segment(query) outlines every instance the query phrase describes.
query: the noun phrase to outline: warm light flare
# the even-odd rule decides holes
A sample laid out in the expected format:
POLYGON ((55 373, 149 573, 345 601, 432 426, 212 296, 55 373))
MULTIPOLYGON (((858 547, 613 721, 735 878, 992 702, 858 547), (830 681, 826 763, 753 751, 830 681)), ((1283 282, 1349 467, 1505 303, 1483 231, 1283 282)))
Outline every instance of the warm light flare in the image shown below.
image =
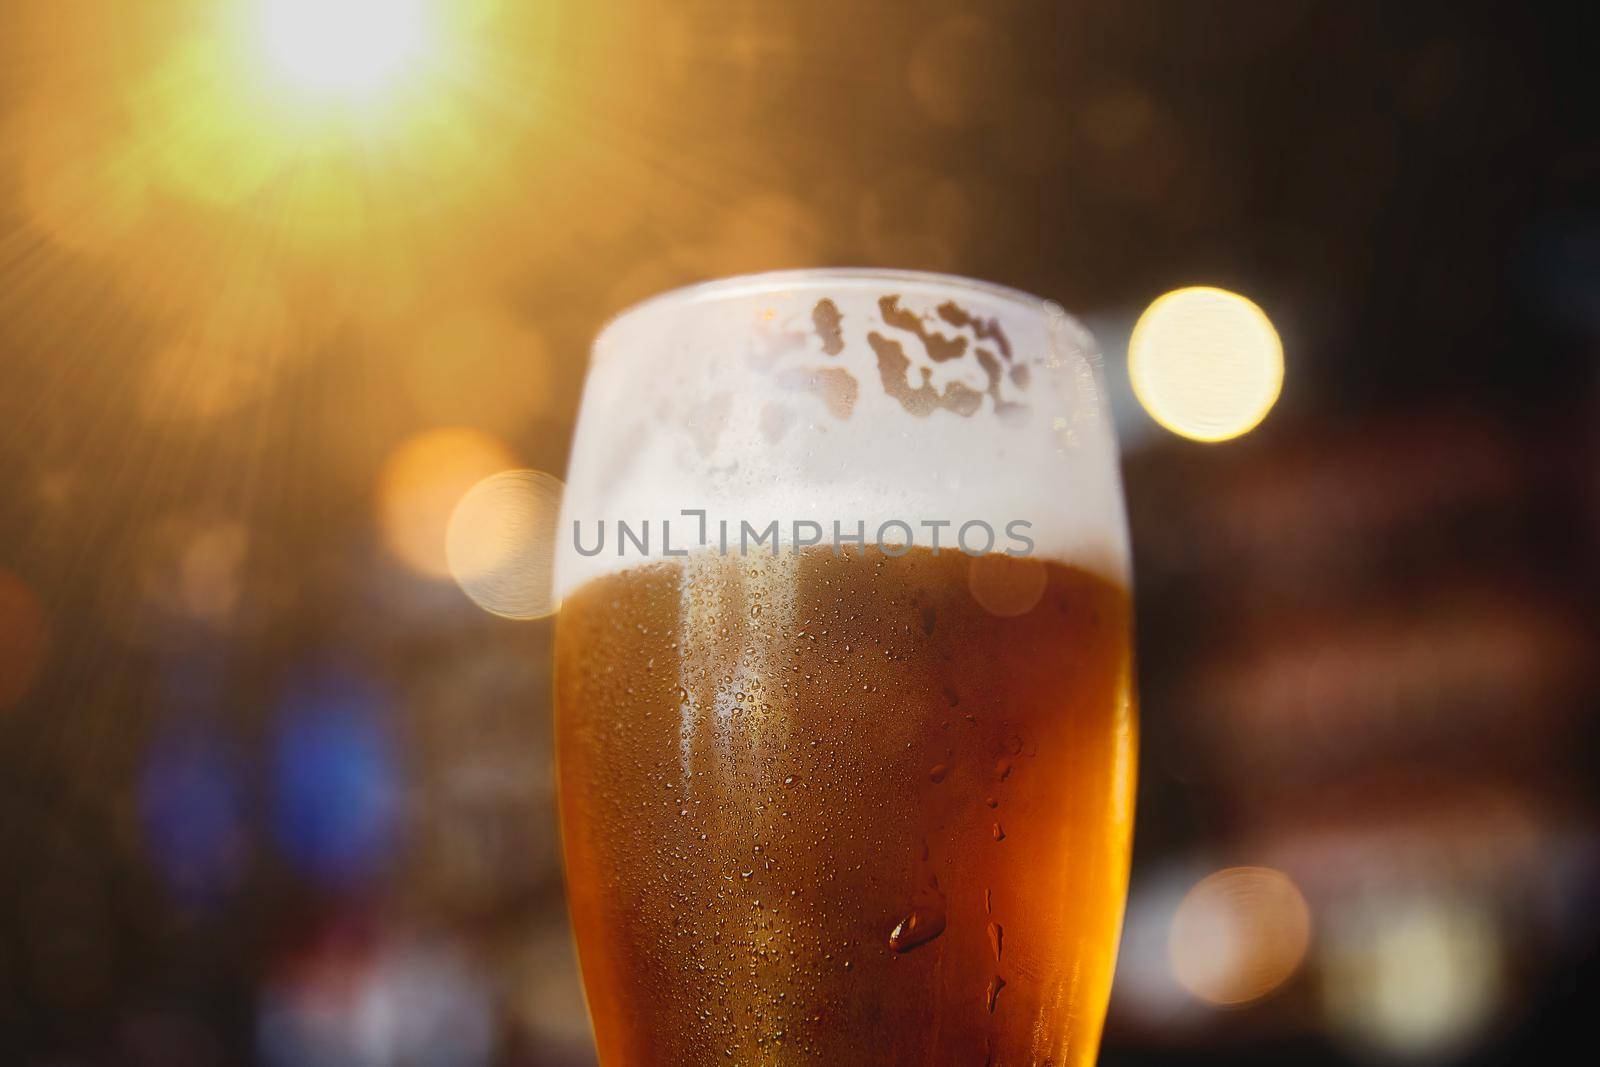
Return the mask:
POLYGON ((542 472, 530 470, 508 470, 488 477, 472 488, 456 506, 446 531, 446 554, 450 569, 463 591, 484 610, 507 618, 532 619, 552 614, 557 608, 553 587, 553 570, 557 546, 557 526, 564 489, 562 481, 542 472))
POLYGON ((1240 436, 1262 422, 1279 397, 1284 374, 1283 350, 1277 331, 1260 307, 1239 294, 1212 287, 1195 287, 1171 291, 1154 301, 1138 320, 1129 343, 1128 368, 1134 392, 1150 416, 1172 432, 1200 441, 1217 442, 1240 436))
POLYGON ((390 84, 417 64, 429 39, 428 10, 425 0, 257 0, 259 33, 264 54, 276 72, 295 87, 321 94, 362 97, 390 84))
POLYGON ((396 446, 384 463, 378 486, 378 512, 384 540, 394 556, 413 570, 426 577, 448 579, 452 574, 446 553, 446 530, 459 502, 467 492, 489 475, 519 466, 510 450, 497 438, 469 427, 447 427, 416 433, 396 446))
POLYGON ((1234 1006, 1256 1001, 1279 987, 1293 975, 1306 955, 1311 933, 1310 909, 1296 884, 1283 872, 1265 867, 1233 867, 1216 872, 1195 885, 1184 898, 1172 920, 1169 937, 1169 958, 1175 978, 1197 999, 1216 1006, 1234 1006))

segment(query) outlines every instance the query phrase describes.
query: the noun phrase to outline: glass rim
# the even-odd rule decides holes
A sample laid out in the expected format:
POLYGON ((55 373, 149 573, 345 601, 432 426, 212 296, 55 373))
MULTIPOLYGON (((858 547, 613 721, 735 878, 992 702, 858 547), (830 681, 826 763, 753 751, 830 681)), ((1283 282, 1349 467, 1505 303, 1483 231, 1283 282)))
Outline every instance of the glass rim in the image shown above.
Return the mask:
POLYGON ((629 305, 609 316, 595 334, 595 347, 622 324, 641 316, 674 307, 691 306, 719 299, 738 298, 769 292, 834 283, 853 285, 875 282, 912 284, 980 294, 1037 314, 1048 308, 1067 314, 1056 302, 1021 289, 957 274, 907 269, 864 267, 809 267, 740 274, 692 283, 659 292, 629 305))

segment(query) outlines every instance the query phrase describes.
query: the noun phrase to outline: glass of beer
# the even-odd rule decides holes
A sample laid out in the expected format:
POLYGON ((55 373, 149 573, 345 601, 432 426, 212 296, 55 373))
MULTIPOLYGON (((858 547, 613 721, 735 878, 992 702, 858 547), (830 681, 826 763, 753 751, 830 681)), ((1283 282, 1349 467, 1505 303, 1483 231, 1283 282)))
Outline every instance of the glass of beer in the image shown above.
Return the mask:
POLYGON ((615 318, 596 340, 572 456, 557 555, 557 751, 562 829, 572 920, 602 1064, 1091 1064, 1096 1056, 1112 976, 1129 864, 1136 747, 1127 538, 1116 449, 1093 344, 1058 307, 1026 294, 955 277, 887 271, 815 270, 729 279, 656 297, 615 318))

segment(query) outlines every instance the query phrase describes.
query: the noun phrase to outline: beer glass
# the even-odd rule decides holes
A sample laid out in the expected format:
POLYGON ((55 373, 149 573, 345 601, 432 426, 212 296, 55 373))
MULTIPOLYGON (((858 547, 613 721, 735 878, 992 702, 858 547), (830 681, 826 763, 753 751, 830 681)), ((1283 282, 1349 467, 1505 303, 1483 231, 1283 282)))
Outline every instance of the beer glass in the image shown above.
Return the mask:
POLYGON ((557 559, 557 756, 567 885, 589 1008, 602 1064, 1088 1064, 1095 1059, 1112 975, 1129 863, 1136 743, 1127 539, 1115 445, 1091 340, 1061 309, 1032 296, 961 278, 889 271, 815 270, 730 279, 659 296, 616 317, 595 342, 569 473, 557 559))

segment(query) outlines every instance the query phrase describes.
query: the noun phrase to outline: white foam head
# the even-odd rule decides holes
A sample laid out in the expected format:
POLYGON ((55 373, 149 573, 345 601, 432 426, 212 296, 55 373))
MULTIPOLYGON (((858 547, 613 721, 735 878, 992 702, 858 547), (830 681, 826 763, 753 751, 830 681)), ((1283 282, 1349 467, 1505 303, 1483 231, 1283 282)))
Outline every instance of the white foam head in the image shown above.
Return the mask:
MULTIPOLYGON (((699 519, 684 510, 704 509, 711 549, 718 549, 718 521, 729 522, 736 552, 741 521, 760 531, 776 520, 781 541, 794 540, 797 522, 818 522, 829 545, 836 520, 850 533, 863 523, 870 544, 886 523, 903 522, 912 529, 911 544, 929 546, 937 520, 941 547, 951 547, 963 523, 983 522, 996 533, 995 551, 1020 546, 1007 527, 1021 521, 1035 557, 1082 566, 1125 584, 1128 578, 1128 545, 1116 448, 1092 339, 1057 306, 1019 292, 955 277, 894 271, 814 270, 734 278, 668 293, 632 308, 608 324, 594 344, 558 533, 556 592, 562 598, 592 578, 699 545, 699 519), (619 519, 636 531, 649 522, 649 551, 616 537, 619 519), (601 552, 587 556, 575 547, 574 522, 585 550, 594 548, 601 520, 606 527, 601 552), (670 522, 670 545, 663 545, 663 522, 670 522)), ((906 543, 901 527, 889 526, 885 542, 906 543)), ((973 526, 968 545, 982 548, 982 526, 973 526)))

